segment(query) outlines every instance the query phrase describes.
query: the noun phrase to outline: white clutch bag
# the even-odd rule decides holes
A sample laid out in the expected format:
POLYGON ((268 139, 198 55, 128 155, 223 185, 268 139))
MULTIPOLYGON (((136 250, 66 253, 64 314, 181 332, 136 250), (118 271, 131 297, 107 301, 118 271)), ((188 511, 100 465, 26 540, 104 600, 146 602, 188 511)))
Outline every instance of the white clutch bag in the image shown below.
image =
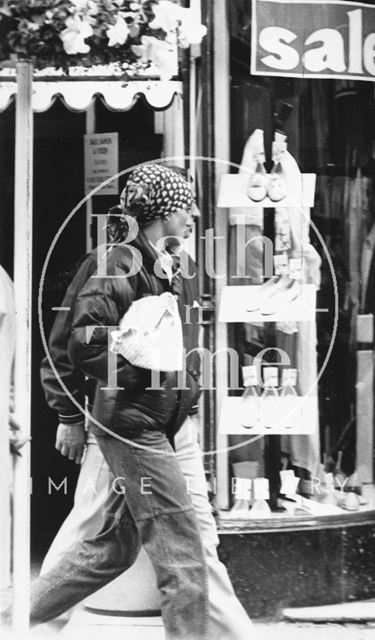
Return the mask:
POLYGON ((119 330, 111 333, 112 338, 111 351, 121 355, 134 365, 143 368, 159 371, 181 371, 183 367, 183 338, 181 321, 176 300, 172 294, 167 291, 158 296, 147 296, 134 301, 121 320, 119 330))

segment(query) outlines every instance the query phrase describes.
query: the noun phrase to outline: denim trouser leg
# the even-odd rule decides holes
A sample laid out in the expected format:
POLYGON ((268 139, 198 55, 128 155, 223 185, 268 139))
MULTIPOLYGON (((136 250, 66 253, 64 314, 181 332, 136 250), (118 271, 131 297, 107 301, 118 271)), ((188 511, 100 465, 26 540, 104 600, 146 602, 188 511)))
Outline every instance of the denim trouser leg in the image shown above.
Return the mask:
POLYGON ((31 622, 36 624, 52 619, 116 577, 134 562, 141 540, 153 564, 162 598, 162 615, 168 640, 202 640, 207 637, 208 616, 207 573, 204 556, 196 520, 177 459, 164 434, 154 431, 143 431, 132 435, 132 441, 145 447, 140 448, 111 437, 98 437, 98 443, 113 474, 126 485, 126 506, 124 497, 119 496, 112 503, 112 510, 106 515, 105 524, 100 535, 74 545, 53 570, 39 578, 33 586, 32 595, 31 622))
POLYGON ((87 448, 78 479, 74 497, 74 506, 57 533, 43 561, 40 574, 44 574, 56 565, 70 547, 79 540, 90 538, 102 530, 104 522, 108 496, 111 486, 111 475, 94 436, 90 435, 87 444, 87 448))
MULTIPOLYGON (((251 640, 254 636, 254 632, 252 622, 236 596, 225 566, 218 558, 217 549, 219 542, 216 525, 207 494, 207 487, 202 459, 202 455, 197 436, 199 427, 198 420, 194 417, 188 417, 175 437, 175 443, 178 461, 187 484, 190 497, 198 520, 202 541, 204 547, 208 570, 209 600, 209 640, 251 640)), ((251 578, 251 566, 248 574, 251 578)))
POLYGON ((147 445, 146 448, 138 448, 111 438, 99 437, 98 442, 112 472, 116 478, 124 477, 126 489, 126 501, 136 523, 141 540, 154 568, 161 596, 162 614, 167 640, 202 640, 208 637, 208 595, 206 562, 196 517, 177 458, 164 434, 156 431, 142 432, 142 438, 132 434, 132 443, 147 445))
POLYGON ((127 506, 124 496, 112 492, 107 498, 105 521, 101 531, 93 538, 80 541, 71 546, 54 566, 34 581, 31 591, 30 622, 31 626, 52 620, 114 579, 134 563, 138 555, 141 544, 136 526, 127 506))

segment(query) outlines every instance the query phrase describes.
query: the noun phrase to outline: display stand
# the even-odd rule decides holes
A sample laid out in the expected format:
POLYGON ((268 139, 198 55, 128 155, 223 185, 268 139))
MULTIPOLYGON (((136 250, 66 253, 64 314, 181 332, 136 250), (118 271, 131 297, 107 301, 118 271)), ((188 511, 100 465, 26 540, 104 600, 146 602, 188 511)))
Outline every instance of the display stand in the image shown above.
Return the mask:
MULTIPOLYGON (((315 187, 315 174, 298 175, 300 179, 290 183, 293 187, 288 187, 288 193, 284 200, 277 203, 271 202, 267 196, 262 202, 252 202, 245 192, 250 178, 250 172, 244 172, 237 175, 229 175, 223 176, 219 190, 218 207, 229 209, 232 218, 231 209, 235 209, 236 223, 251 224, 253 214, 250 210, 247 214, 246 209, 263 209, 263 238, 269 240, 275 247, 275 226, 276 210, 284 208, 300 209, 313 206, 315 187)), ((267 322, 265 349, 276 345, 275 322, 286 321, 315 321, 316 305, 316 286, 302 284, 298 304, 291 303, 277 315, 261 315, 259 311, 248 311, 244 301, 248 300, 259 286, 228 286, 224 288, 220 302, 219 322, 230 323, 235 322, 246 323, 267 322)), ((270 434, 265 435, 265 446, 264 453, 265 471, 270 487, 270 495, 269 504, 272 511, 284 510, 279 504, 278 499, 280 488, 281 428, 270 434)), ((225 413, 220 421, 219 432, 245 435, 244 431, 233 427, 236 413, 232 410, 241 403, 241 398, 231 396, 225 399, 223 403, 225 413), (229 420, 230 411, 225 408, 225 400, 232 405, 231 419, 229 420)), ((261 432, 261 426, 254 430, 248 430, 247 435, 261 432)), ((264 283, 268 278, 264 277, 264 283)), ((295 399, 301 400, 300 396, 295 399)))

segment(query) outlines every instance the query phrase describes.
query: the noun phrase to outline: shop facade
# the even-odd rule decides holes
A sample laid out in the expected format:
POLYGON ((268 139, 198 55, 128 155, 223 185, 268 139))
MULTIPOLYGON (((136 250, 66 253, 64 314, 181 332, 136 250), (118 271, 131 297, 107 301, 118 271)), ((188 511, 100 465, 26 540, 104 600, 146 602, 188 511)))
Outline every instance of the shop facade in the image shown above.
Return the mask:
MULTIPOLYGON (((51 79, 42 76, 34 80, 34 190, 33 291, 37 289, 45 255, 65 217, 85 195, 84 135, 118 136, 118 173, 146 160, 173 156, 193 174, 201 215, 191 247, 200 267, 202 344, 215 365, 201 402, 202 441, 208 482, 219 519, 221 551, 242 602, 252 616, 276 616, 284 606, 301 606, 374 597, 373 565, 375 536, 375 508, 373 454, 374 411, 373 404, 374 169, 375 99, 369 52, 375 17, 362 3, 343 3, 346 26, 334 14, 322 17, 315 5, 313 33, 326 27, 342 35, 344 63, 352 72, 336 71, 342 60, 334 59, 328 74, 306 68, 288 71, 256 66, 265 55, 282 56, 260 37, 274 8, 272 2, 202 0, 202 20, 209 30, 200 51, 194 49, 183 59, 179 75, 166 82, 146 77, 125 81, 111 77, 51 79), (297 185, 287 206, 281 201, 251 201, 246 192, 254 170, 251 135, 262 130, 268 174, 272 169, 272 143, 276 129, 287 139, 289 181, 297 185), (280 271, 299 283, 292 313, 283 315, 283 305, 268 315, 246 305, 251 287, 261 288, 280 271), (213 232, 212 265, 208 257, 210 228, 213 232), (297 277, 290 276, 293 259, 297 277)), ((44 353, 37 324, 37 302, 33 301, 32 397, 31 416, 33 443, 31 517, 32 551, 42 556, 71 505, 76 473, 57 453, 52 457, 56 417, 45 405, 39 383, 39 362, 44 353)), ((58 240, 47 275, 48 309, 58 306, 77 260, 96 243, 93 217, 116 203, 125 179, 121 175, 114 191, 92 197, 80 210, 58 240)), ((2 203, 1 263, 12 273, 14 232, 13 203, 14 79, 1 78, 2 203)), ((46 314, 46 336, 53 319, 53 311, 46 314)), ((301 50, 290 48, 289 55, 302 58, 301 50)), ((275 2, 283 10, 296 3, 275 2)), ((301 3, 308 12, 314 3, 301 3)))

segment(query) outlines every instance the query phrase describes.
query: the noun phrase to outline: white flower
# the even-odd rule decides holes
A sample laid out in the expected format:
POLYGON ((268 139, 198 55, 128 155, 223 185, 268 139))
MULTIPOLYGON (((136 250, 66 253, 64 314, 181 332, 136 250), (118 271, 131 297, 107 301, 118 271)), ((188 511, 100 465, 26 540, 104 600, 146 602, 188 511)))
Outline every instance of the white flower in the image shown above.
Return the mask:
POLYGON ((182 8, 178 5, 168 0, 162 0, 157 4, 153 5, 152 9, 155 17, 149 24, 149 27, 153 29, 161 29, 168 33, 168 32, 176 29, 179 21, 181 20, 182 12, 182 8))
POLYGON ((33 22, 29 21, 28 20, 27 25, 28 28, 31 32, 36 31, 39 29, 39 25, 33 22))
POLYGON ((126 41, 128 37, 129 33, 129 29, 127 23, 122 17, 118 16, 115 25, 110 26, 107 30, 106 34, 109 40, 108 45, 109 47, 113 47, 117 45, 123 45, 126 41))
POLYGON ((93 16, 98 14, 99 10, 97 6, 97 3, 93 0, 89 0, 88 5, 88 13, 93 16))
POLYGON ((93 4, 88 0, 70 0, 73 5, 74 5, 75 9, 75 14, 76 12, 80 13, 84 13, 87 12, 89 8, 89 4, 93 4))
POLYGON ((166 42, 151 36, 142 36, 142 45, 133 45, 132 49, 142 62, 147 63, 152 62, 157 66, 162 80, 168 80, 176 74, 176 50, 166 42))
POLYGON ((93 30, 91 26, 77 15, 66 18, 65 23, 67 27, 60 35, 65 50, 68 55, 84 54, 89 52, 90 48, 85 42, 85 38, 89 37, 93 34, 93 30))
POLYGON ((191 10, 187 9, 182 9, 182 16, 181 23, 178 29, 178 42, 181 47, 186 48, 194 44, 200 44, 203 38, 207 33, 207 28, 203 25, 196 21, 192 16, 191 10))
POLYGON ((93 0, 70 0, 74 7, 73 14, 86 15, 90 15, 92 16, 97 15, 98 11, 97 3, 93 0))
POLYGON ((81 11, 84 10, 87 6, 87 0, 70 0, 71 2, 75 7, 77 11, 81 11))

